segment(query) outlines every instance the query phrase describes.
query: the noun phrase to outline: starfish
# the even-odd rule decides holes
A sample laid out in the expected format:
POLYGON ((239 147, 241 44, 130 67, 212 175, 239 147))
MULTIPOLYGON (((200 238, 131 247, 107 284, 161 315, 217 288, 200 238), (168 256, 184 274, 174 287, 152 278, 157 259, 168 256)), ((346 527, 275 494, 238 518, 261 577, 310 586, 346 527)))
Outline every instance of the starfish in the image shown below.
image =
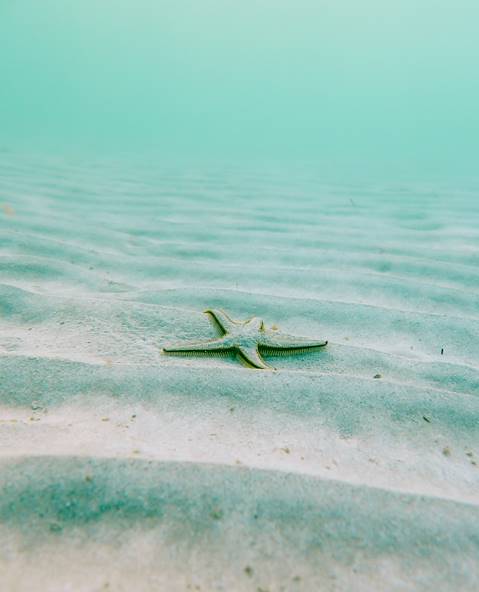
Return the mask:
POLYGON ((163 348, 163 353, 197 353, 236 351, 251 366, 258 369, 272 368, 266 364, 261 357, 259 349, 277 353, 282 350, 294 353, 301 353, 305 350, 310 350, 327 345, 328 341, 318 341, 284 334, 272 328, 268 329, 261 318, 253 317, 245 321, 234 321, 224 311, 217 309, 209 309, 203 312, 211 315, 223 332, 222 336, 216 339, 200 342, 186 342, 182 344, 168 346, 163 348))

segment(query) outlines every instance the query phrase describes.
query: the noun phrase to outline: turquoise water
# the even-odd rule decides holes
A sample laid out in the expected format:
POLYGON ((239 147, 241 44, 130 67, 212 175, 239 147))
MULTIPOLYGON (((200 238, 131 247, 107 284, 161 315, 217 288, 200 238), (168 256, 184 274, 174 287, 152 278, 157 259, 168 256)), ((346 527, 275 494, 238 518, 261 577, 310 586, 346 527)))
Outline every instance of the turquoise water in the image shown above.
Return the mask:
POLYGON ((476 592, 479 579, 479 215, 477 161, 479 151, 477 2, 275 1, 14 1, 0 2, 0 589, 22 592, 162 591, 327 592, 476 592), (257 316, 287 333, 330 342, 319 351, 265 358, 275 371, 247 369, 235 355, 170 357, 160 350, 169 343, 215 338, 217 330, 203 310, 223 308, 236 320, 257 316))
POLYGON ((0 67, 1 79, 0 140, 3 147, 56 152, 157 153, 164 159, 249 161, 272 160, 288 165, 306 160, 342 180, 353 175, 423 179, 477 177, 479 146, 479 77, 478 4, 473 0, 444 1, 324 0, 245 0, 240 3, 229 0, 164 0, 4 1, 0 3, 0 67))

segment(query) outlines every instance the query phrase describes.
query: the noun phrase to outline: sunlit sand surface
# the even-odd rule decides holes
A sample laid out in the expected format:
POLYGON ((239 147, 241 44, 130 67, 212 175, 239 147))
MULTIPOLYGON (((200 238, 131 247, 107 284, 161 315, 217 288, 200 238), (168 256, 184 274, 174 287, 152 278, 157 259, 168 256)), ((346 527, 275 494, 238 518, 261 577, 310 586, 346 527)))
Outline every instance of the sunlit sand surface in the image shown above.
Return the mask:
POLYGON ((0 589, 11 591, 268 591, 474 591, 479 580, 479 206, 475 189, 406 184, 330 185, 312 170, 244 170, 239 167, 196 170, 162 166, 161 162, 82 162, 1 154, 0 167, 0 589), (167 343, 215 338, 217 330, 203 310, 222 307, 235 319, 256 316, 290 334, 329 341, 328 347, 313 352, 267 358, 276 371, 247 369, 235 356, 167 356, 160 349, 167 343))

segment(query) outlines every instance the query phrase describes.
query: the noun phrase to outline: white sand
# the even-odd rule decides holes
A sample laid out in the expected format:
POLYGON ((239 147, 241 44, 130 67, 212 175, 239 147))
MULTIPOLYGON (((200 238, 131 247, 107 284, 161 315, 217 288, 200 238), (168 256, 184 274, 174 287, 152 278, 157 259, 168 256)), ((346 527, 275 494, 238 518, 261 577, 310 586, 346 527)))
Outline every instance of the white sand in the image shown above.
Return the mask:
POLYGON ((69 163, 3 155, 0 172, 0 201, 6 204, 0 217, 0 488, 0 590, 107 590, 342 590, 476 590, 479 585, 479 206, 475 192, 423 186, 383 187, 326 186, 312 174, 231 171, 181 172, 150 165, 69 163), (203 311, 206 307, 222 307, 237 319, 257 315, 291 333, 330 340, 327 349, 309 354, 271 358, 276 372, 251 370, 231 357, 169 357, 159 351, 164 343, 214 337, 215 329, 203 311))

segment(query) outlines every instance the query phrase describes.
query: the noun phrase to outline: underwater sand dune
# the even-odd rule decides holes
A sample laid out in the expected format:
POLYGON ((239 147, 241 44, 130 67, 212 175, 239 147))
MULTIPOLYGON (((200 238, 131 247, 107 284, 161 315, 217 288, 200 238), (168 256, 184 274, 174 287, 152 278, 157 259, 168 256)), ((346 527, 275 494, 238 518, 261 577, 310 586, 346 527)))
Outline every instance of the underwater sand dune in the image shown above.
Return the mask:
POLYGON ((403 585, 404 574, 418 583, 416 589, 427 590, 433 584, 440 589, 457 586, 472 590, 477 574, 477 534, 479 527, 479 509, 475 506, 348 485, 282 473, 187 463, 155 463, 139 460, 81 460, 77 458, 45 457, 1 464, 0 532, 7 551, 0 560, 3 578, 28 588, 32 578, 48 581, 54 572, 58 588, 138 590, 198 587, 208 589, 320 589, 324 586, 365 590, 381 587, 387 578, 389 589, 408 589, 403 585), (28 543, 17 558, 13 551, 23 537, 28 543), (75 566, 78 562, 88 568, 87 576, 75 566))
POLYGON ((238 169, 202 172, 160 167, 157 163, 87 162, 3 155, 0 164, 0 500, 0 587, 10 590, 222 590, 284 591, 293 590, 477 590, 479 573, 479 207, 474 190, 427 186, 379 186, 328 185, 307 170, 290 174, 273 170, 251 173, 238 169), (246 369, 235 356, 166 356, 160 348, 169 343, 214 338, 219 332, 203 310, 220 307, 239 320, 255 315, 291 334, 329 340, 328 347, 304 355, 264 356, 277 372, 246 369))

